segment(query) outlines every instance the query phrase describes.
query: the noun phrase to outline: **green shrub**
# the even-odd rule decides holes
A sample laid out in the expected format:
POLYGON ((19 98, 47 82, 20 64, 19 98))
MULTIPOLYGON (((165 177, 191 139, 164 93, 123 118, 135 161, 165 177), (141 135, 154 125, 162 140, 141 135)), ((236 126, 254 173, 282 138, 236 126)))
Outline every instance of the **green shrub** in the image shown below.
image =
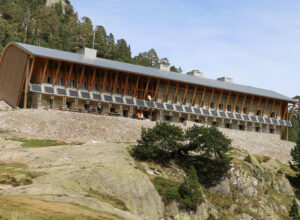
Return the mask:
POLYGON ((291 207, 289 212, 289 216, 292 217, 294 218, 292 219, 297 219, 297 217, 299 217, 298 209, 298 205, 295 199, 293 199, 291 207))
POLYGON ((247 155, 244 159, 245 162, 252 163, 252 160, 250 155, 247 155))
POLYGON ((196 210, 197 206, 201 204, 204 201, 201 190, 201 185, 199 184, 198 177, 196 171, 194 167, 192 167, 187 171, 187 175, 184 181, 179 187, 179 192, 183 202, 183 204, 185 204, 187 208, 189 208, 193 210, 196 210))

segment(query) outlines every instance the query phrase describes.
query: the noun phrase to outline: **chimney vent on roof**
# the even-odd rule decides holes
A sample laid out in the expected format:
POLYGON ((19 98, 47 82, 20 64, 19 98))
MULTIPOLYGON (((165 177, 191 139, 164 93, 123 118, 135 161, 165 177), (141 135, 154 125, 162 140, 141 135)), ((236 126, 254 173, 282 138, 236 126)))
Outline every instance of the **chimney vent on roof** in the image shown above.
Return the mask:
POLYGON ((159 69, 164 72, 170 72, 170 65, 166 64, 160 64, 159 69))
POLYGON ((196 77, 203 78, 204 76, 203 72, 201 72, 198 70, 193 70, 189 72, 187 72, 187 75, 191 75, 196 77))
POLYGON ((227 77, 221 77, 216 79, 219 81, 230 83, 233 83, 233 78, 227 77))
POLYGON ((83 58, 94 59, 97 57, 97 50, 89 48, 83 48, 79 50, 78 53, 83 55, 85 57, 83 58))

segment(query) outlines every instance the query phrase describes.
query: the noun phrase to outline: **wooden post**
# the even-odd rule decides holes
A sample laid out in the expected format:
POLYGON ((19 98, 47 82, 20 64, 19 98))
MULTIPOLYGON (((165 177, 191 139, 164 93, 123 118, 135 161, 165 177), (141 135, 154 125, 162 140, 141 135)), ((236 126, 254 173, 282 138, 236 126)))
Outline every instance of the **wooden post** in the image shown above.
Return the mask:
POLYGON ((72 63, 69 70, 68 76, 66 82, 66 87, 67 89, 70 84, 71 76, 71 75, 73 71, 74 64, 72 63))
POLYGON ((207 107, 207 109, 209 109, 211 105, 214 95, 215 91, 215 89, 212 89, 212 92, 211 97, 209 101, 209 103, 207 107))
POLYGON ((206 91, 206 86, 203 91, 202 96, 199 103, 199 107, 200 109, 204 100, 206 91))
POLYGON ((236 96, 236 97, 233 108, 232 107, 232 111, 233 113, 236 109, 236 107, 238 100, 239 96, 239 92, 236 96))
POLYGON ((61 61, 59 61, 58 66, 56 70, 55 76, 53 80, 53 85, 54 87, 57 81, 57 79, 61 66, 61 61))
POLYGON ((159 92, 160 79, 158 79, 155 91, 153 99, 155 102, 157 100, 158 90, 159 92))
POLYGON ((182 100, 182 104, 184 104, 188 90, 188 84, 186 84, 186 86, 184 94, 182 100))
POLYGON ((281 120, 285 120, 285 118, 287 114, 288 107, 288 103, 287 103, 284 111, 283 116, 281 119, 281 120))
POLYGON ((264 115, 268 105, 269 99, 268 97, 266 100, 266 101, 262 114, 263 117, 264 115))
POLYGON ((129 74, 127 74, 126 77, 126 79, 124 87, 122 92, 122 96, 124 96, 127 88, 128 86, 129 74))
POLYGON ((114 83, 111 89, 111 93, 114 94, 116 89, 117 84, 119 75, 119 72, 116 73, 118 74, 116 74, 114 83))
POLYGON ((276 115, 276 120, 278 116, 278 115, 281 110, 282 106, 282 101, 281 99, 280 103, 279 107, 278 107, 276 115))
POLYGON ((179 83, 177 82, 175 91, 173 96, 172 103, 173 104, 174 104, 177 94, 179 87, 179 83))
POLYGON ((137 79, 137 80, 134 91, 134 95, 132 96, 136 97, 137 95, 138 86, 140 78, 140 74, 137 79))
POLYGON ((219 104, 220 106, 221 99, 223 95, 223 89, 220 94, 216 108, 218 111, 219 108, 219 104))
POLYGON ((242 105, 242 106, 239 113, 241 114, 244 108, 247 97, 247 95, 245 93, 244 99, 242 105))
MULTIPOLYGON (((100 93, 101 92, 103 92, 104 88, 105 90, 107 79, 108 71, 106 70, 104 74, 104 78, 102 84, 100 93)), ((100 90, 100 86, 99 84, 99 88, 100 90)))
POLYGON ((163 101, 161 102, 165 102, 168 90, 170 82, 171 81, 167 81, 167 84, 163 98, 163 101))
POLYGON ((29 68, 30 63, 30 59, 28 58, 26 66, 26 73, 25 82, 24 89, 25 87, 24 98, 24 109, 28 108, 27 107, 27 97, 28 89, 28 85, 29 71, 30 71, 29 68))
POLYGON ((295 103, 293 103, 293 106, 290 114, 289 121, 291 121, 293 114, 295 106, 295 103))
POLYGON ((147 99, 146 98, 149 88, 150 78, 148 78, 147 81, 146 87, 144 93, 143 99, 147 99))
POLYGON ((190 105, 191 106, 193 106, 195 99, 197 91, 198 86, 196 86, 195 85, 193 94, 192 99, 190 105))
POLYGON ((227 109, 231 95, 233 93, 229 92, 227 98, 225 106, 224 111, 227 111, 227 109))
POLYGON ((272 106, 269 113, 269 117, 271 117, 273 111, 276 101, 274 98, 272 106))
POLYGON ((81 87, 81 85, 84 73, 85 73, 85 66, 83 66, 80 77, 79 82, 78 86, 77 84, 77 89, 80 89, 81 87))
POLYGON ((252 96, 252 98, 250 102, 249 108, 247 114, 248 116, 250 112, 254 101, 254 96, 252 96))
POLYGON ((97 70, 98 69, 94 68, 93 73, 93 74, 90 85, 89 86, 89 92, 92 88, 93 90, 94 84, 94 82, 97 70))
POLYGON ((260 97, 259 96, 259 101, 256 107, 255 111, 255 115, 257 115, 261 102, 262 98, 260 97))
POLYGON ((44 80, 48 66, 49 62, 49 59, 46 59, 46 61, 44 67, 42 76, 40 80, 40 83, 43 83, 44 81, 44 80))

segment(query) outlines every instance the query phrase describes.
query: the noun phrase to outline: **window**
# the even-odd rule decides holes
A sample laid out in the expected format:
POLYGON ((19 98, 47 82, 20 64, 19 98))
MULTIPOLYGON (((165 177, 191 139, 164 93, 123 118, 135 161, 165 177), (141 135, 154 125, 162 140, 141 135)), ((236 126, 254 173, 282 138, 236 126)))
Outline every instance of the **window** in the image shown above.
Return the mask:
POLYGON ((166 95, 165 102, 168 102, 168 95, 166 95))
POLYGON ((230 104, 229 106, 228 104, 227 111, 232 111, 232 108, 230 104))
POLYGON ((176 105, 177 101, 177 97, 176 95, 174 102, 176 105))
POLYGON ((213 126, 217 126, 217 122, 215 121, 213 121, 211 125, 213 126))
POLYGON ((130 95, 130 89, 127 89, 127 95, 130 95))
POLYGON ((244 115, 245 114, 248 114, 248 109, 245 107, 243 110, 244 115))
POLYGON ((185 120, 187 120, 183 117, 180 117, 179 119, 179 123, 184 123, 185 120))
POLYGON ((83 88, 86 89, 87 89, 87 82, 84 82, 83 84, 83 88))
POLYGON ((199 123, 201 123, 200 119, 194 119, 194 122, 199 123))
POLYGON ((272 112, 271 115, 272 118, 275 118, 275 112, 272 112))
POLYGON ((98 90, 98 84, 96 82, 95 86, 95 90, 98 90))
POLYGON ((239 125, 238 128, 240 130, 245 130, 245 129, 244 125, 239 125))
POLYGON ((261 116, 261 112, 262 114, 261 110, 258 110, 257 113, 258 116, 261 116))
POLYGON ((213 109, 214 109, 215 105, 212 101, 210 108, 211 107, 213 109))
POLYGON ((76 86, 76 81, 74 80, 72 80, 72 87, 75 88, 76 86))
POLYGON ((47 83, 51 84, 51 76, 48 76, 47 79, 47 83))
POLYGON ((274 134, 274 129, 271 128, 269 131, 271 134, 274 134))
POLYGON ((70 109, 72 105, 72 103, 70 102, 66 102, 67 109, 70 109))
POLYGON ((260 127, 255 127, 255 131, 259 133, 261 129, 260 127))
POLYGON ((64 86, 64 78, 61 78, 60 81, 60 85, 63 86, 64 86))
POLYGON ((238 107, 237 105, 235 111, 238 112, 240 111, 239 105, 238 107))
POLYGON ((223 104, 220 104, 219 107, 220 110, 223 110, 224 106, 223 108, 223 104))
POLYGON ((231 129, 232 126, 230 125, 232 124, 226 123, 225 126, 225 128, 231 129))
POLYGON ((171 116, 165 115, 164 118, 165 121, 171 121, 171 116))

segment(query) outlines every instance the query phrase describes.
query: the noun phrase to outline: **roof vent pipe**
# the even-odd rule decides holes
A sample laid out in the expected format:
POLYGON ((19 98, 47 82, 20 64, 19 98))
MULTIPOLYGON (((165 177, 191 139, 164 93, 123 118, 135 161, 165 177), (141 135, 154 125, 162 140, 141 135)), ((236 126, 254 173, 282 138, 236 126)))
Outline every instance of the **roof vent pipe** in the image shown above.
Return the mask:
POLYGON ((219 81, 230 83, 233 83, 233 78, 227 77, 221 77, 216 79, 219 81))
POLYGON ((193 70, 189 72, 187 72, 187 75, 195 76, 196 77, 203 78, 204 76, 203 72, 201 72, 198 70, 193 70))

